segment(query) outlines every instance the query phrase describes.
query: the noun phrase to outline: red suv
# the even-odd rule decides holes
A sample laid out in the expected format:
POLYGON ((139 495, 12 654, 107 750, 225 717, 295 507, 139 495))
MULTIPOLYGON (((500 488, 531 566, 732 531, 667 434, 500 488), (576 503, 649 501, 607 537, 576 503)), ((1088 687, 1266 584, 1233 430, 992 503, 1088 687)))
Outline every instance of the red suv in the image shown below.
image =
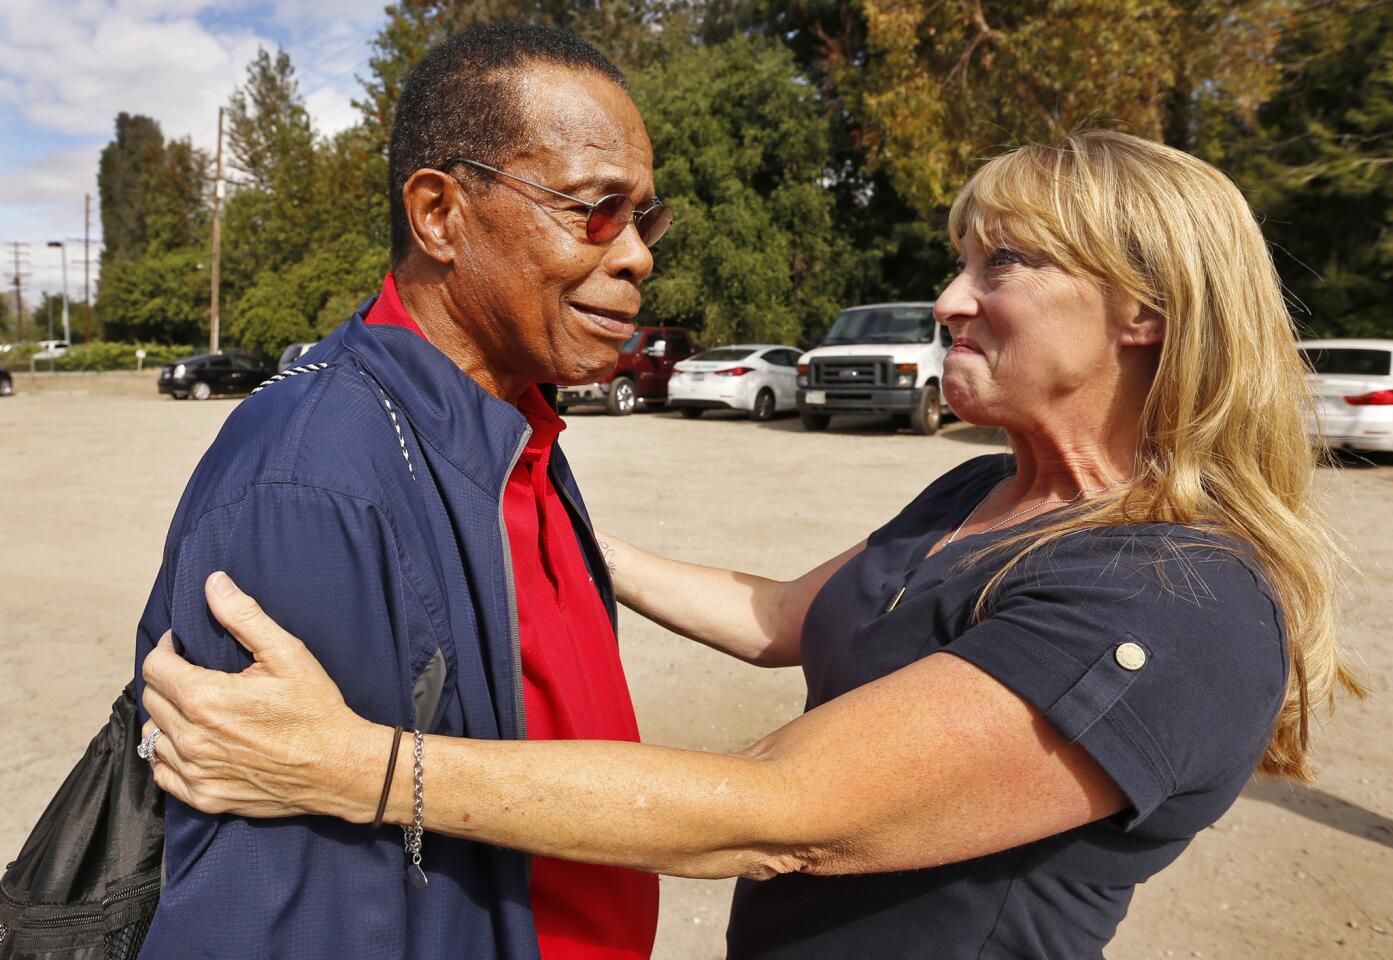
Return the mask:
POLYGON ((604 380, 589 384, 560 387, 558 395, 558 408, 564 413, 569 407, 590 404, 603 404, 610 415, 627 415, 633 412, 639 402, 658 406, 666 401, 668 384, 674 365, 696 353, 698 348, 685 328, 673 327, 640 327, 621 347, 618 362, 612 373, 604 380))

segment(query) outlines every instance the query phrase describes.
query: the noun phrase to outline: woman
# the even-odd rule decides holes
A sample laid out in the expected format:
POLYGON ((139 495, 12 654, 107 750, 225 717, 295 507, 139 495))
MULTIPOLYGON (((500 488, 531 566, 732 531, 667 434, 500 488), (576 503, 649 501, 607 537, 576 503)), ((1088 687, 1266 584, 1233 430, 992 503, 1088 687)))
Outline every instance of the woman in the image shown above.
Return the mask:
MULTIPOLYGON (((935 311, 955 335, 942 386, 963 420, 1006 429, 1015 455, 978 458, 948 473, 866 541, 788 583, 667 561, 610 540, 621 601, 673 629, 754 664, 802 664, 809 685, 808 713, 737 755, 713 755, 629 743, 424 740, 424 828, 543 854, 695 877, 740 876, 728 938, 732 957, 1101 956, 1137 885, 1162 868, 1230 806, 1254 770, 1308 781, 1306 717, 1341 685, 1358 692, 1336 649, 1332 616, 1335 552, 1309 501, 1314 465, 1301 422, 1305 385, 1276 276, 1253 215, 1235 187, 1217 171, 1183 153, 1121 133, 1089 132, 995 158, 973 177, 953 206, 949 226, 962 258, 935 311)), ((267 817, 313 812, 365 823, 375 818, 392 732, 354 716, 305 648, 270 622, 224 575, 209 580, 211 609, 261 661, 240 677, 206 673, 179 660, 167 641, 146 661, 146 707, 164 732, 156 774, 162 787, 204 811, 267 817)), ((413 777, 407 737, 389 794, 388 820, 411 826, 413 777)))

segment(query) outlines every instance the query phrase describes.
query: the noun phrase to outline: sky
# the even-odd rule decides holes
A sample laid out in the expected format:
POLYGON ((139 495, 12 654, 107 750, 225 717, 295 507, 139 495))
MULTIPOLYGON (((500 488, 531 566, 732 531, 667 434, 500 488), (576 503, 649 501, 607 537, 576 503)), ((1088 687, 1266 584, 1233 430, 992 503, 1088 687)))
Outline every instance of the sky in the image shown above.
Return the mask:
POLYGON ((46 247, 47 241, 67 240, 69 296, 82 298, 83 194, 92 193, 93 259, 100 234, 96 181, 99 152, 113 137, 115 116, 121 111, 149 115, 159 122, 167 139, 190 136, 211 154, 216 144, 217 110, 240 84, 259 45, 273 50, 278 44, 291 54, 310 113, 320 133, 329 134, 352 124, 357 116, 350 102, 362 89, 355 77, 366 75, 370 40, 384 20, 384 0, 21 0, 0 1, 0 282, 11 291, 14 268, 11 241, 28 242, 26 302, 36 302, 41 291, 61 291, 61 251, 46 247))

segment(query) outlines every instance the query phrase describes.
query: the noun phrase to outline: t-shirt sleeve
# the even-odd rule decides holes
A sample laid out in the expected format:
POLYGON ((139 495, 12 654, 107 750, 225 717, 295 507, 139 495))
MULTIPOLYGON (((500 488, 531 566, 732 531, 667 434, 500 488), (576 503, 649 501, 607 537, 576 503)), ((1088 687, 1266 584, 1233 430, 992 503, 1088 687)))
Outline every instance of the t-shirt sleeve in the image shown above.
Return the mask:
POLYGON ((1251 562, 1216 544, 1089 531, 1046 546, 1016 565, 999 586, 982 620, 944 649, 976 665, 1035 706, 1064 737, 1083 746, 1122 790, 1132 808, 1123 818, 1127 830, 1146 826, 1163 836, 1188 836, 1214 821, 1232 801, 1262 755, 1285 690, 1284 632, 1277 608, 1251 562))

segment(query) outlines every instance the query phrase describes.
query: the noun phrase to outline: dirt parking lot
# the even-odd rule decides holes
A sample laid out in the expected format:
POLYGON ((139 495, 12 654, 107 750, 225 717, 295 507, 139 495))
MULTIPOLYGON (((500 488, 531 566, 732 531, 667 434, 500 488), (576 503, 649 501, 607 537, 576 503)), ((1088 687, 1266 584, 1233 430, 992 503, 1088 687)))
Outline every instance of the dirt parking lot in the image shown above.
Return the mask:
MULTIPOLYGON (((156 571, 167 526, 186 478, 237 401, 177 402, 157 398, 150 373, 136 375, 19 375, 16 397, 0 400, 0 703, 5 749, 0 769, 0 862, 11 857, 131 673, 133 631, 156 571)), ((1139 891, 1109 955, 1112 960, 1187 957, 1281 960, 1393 957, 1393 702, 1393 460, 1322 471, 1321 494, 1347 533, 1354 572, 1344 604, 1344 638, 1357 652, 1374 696, 1364 703, 1347 703, 1317 733, 1324 771, 1315 789, 1255 780, 1225 819, 1199 837, 1175 866, 1139 891)), ((792 576, 846 547, 889 518, 932 479, 966 458, 1003 449, 991 432, 956 423, 932 439, 890 433, 877 421, 852 422, 827 434, 806 434, 789 418, 758 425, 723 416, 691 421, 653 412, 622 419, 577 411, 562 438, 598 524, 653 551, 778 576, 792 576)), ((741 748, 800 711, 804 690, 797 670, 763 671, 720 656, 624 613, 620 637, 644 737, 653 742, 713 750, 741 748)), ((704 960, 721 956, 730 884, 665 879, 657 958, 704 960)))

